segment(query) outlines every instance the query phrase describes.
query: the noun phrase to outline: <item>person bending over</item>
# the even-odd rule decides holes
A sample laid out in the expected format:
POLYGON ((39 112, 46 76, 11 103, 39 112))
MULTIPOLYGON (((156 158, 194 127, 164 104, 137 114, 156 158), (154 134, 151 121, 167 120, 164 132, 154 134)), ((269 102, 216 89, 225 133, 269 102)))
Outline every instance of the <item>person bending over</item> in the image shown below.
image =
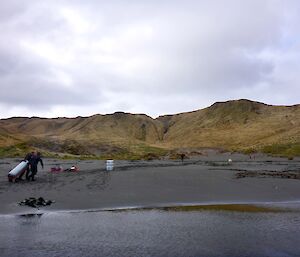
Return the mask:
POLYGON ((34 151, 30 152, 32 153, 27 153, 24 159, 24 161, 28 161, 28 164, 25 171, 20 175, 18 179, 21 180, 23 180, 23 177, 26 172, 26 180, 29 180, 30 166, 29 162, 34 153, 34 151))

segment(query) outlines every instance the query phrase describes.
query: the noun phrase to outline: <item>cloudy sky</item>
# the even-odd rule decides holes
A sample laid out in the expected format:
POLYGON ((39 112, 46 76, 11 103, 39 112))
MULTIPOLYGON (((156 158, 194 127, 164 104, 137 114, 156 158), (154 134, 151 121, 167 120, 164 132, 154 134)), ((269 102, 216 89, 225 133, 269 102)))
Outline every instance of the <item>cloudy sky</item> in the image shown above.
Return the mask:
POLYGON ((21 116, 42 116, 47 117, 89 115, 97 113, 111 113, 117 111, 144 113, 155 117, 161 114, 174 113, 193 110, 205 107, 217 101, 244 98, 265 102, 271 104, 282 104, 286 105, 300 103, 300 1, 296 0, 154 0, 111 0, 107 1, 97 0, 13 0, 7 1, 1 0, 0 8, 0 117, 21 116))

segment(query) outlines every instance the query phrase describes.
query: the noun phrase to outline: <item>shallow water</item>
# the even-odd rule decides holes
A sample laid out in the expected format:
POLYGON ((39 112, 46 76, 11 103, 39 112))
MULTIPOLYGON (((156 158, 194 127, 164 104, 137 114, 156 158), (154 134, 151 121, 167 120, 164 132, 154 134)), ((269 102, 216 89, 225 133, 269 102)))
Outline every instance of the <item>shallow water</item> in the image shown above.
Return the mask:
POLYGON ((181 256, 187 257, 198 256, 208 257, 225 256, 231 257, 244 256, 300 256, 300 211, 282 212, 245 212, 206 210, 188 211, 136 210, 134 211, 110 211, 65 213, 49 213, 40 215, 16 216, 9 215, 0 217, 0 256, 104 256, 108 257, 129 256, 170 256, 174 257, 181 256))

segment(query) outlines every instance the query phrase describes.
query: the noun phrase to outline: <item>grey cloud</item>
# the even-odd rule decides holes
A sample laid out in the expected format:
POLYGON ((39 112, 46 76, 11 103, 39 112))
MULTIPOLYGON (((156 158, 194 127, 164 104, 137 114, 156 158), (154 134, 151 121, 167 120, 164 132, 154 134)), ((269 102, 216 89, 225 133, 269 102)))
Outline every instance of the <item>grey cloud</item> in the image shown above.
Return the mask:
POLYGON ((1 22, 5 22, 10 21, 15 18, 22 13, 28 8, 28 3, 24 2, 26 1, 16 0, 12 0, 8 1, 3 1, 1 2, 0 19, 1 22))
MULTIPOLYGON (((55 110, 64 106, 74 107, 74 114, 69 107, 67 115, 73 116, 116 111, 123 107, 125 111, 144 112, 153 115, 183 111, 204 107, 211 102, 236 98, 248 98, 276 104, 291 104, 299 102, 300 97, 298 88, 300 80, 298 75, 300 67, 297 44, 299 40, 299 25, 300 19, 297 14, 300 4, 296 1, 271 0, 187 1, 131 1, 126 3, 120 0, 104 1, 89 0, 85 1, 20 1, 0 2, 0 103, 13 107, 18 105, 18 112, 24 107, 24 115, 36 115, 37 108, 45 110, 55 110), (85 108, 77 108, 79 103, 85 108)), ((39 115, 65 115, 60 114, 38 111, 39 115)), ((0 110, 0 117, 7 115, 0 110)))

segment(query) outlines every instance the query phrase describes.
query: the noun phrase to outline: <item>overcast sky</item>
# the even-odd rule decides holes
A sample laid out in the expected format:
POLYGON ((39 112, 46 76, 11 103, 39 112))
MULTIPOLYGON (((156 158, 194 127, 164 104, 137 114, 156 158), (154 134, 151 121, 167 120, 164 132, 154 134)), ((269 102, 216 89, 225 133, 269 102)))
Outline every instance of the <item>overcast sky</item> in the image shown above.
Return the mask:
POLYGON ((12 0, 6 1, 2 0, 0 7, 0 117, 21 116, 40 116, 47 117, 89 115, 99 113, 103 114, 118 111, 145 113, 154 117, 163 114, 183 112, 206 107, 215 102, 233 99, 246 98, 272 104, 280 104, 287 105, 300 103, 300 1, 296 0, 167 0, 111 0, 107 1, 95 0, 12 0))

